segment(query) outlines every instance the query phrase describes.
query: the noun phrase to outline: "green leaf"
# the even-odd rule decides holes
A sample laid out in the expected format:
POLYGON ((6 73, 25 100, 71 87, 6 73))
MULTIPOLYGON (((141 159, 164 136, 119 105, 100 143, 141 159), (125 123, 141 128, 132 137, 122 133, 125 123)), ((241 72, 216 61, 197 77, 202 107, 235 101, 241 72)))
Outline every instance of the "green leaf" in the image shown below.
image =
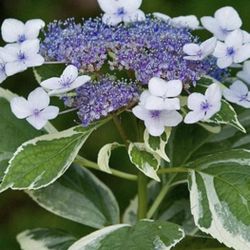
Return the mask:
POLYGON ((105 250, 140 249, 147 250, 158 249, 162 249, 169 250, 182 240, 184 236, 184 232, 178 225, 166 222, 155 221, 145 221, 147 220, 139 222, 134 226, 123 224, 113 226, 102 229, 87 236, 81 239, 71 246, 68 250, 105 250))
POLYGON ((59 77, 62 73, 65 67, 65 65, 63 64, 46 64, 48 65, 43 65, 39 67, 37 67, 33 69, 34 75, 36 79, 39 84, 43 81, 48 79, 52 77, 59 77))
POLYGON ((167 146, 167 151, 169 155, 170 159, 170 165, 175 167, 184 166, 185 163, 189 161, 193 154, 202 146, 214 135, 212 134, 198 125, 190 125, 182 124, 172 130, 172 133, 169 142, 167 146))
POLYGON ((0 183, 3 177, 4 177, 4 173, 8 165, 8 161, 12 158, 13 154, 12 153, 4 152, 0 152, 0 183))
POLYGON ((71 166, 67 172, 58 180, 49 186, 42 189, 29 191, 27 192, 32 198, 35 201, 42 207, 55 214, 62 217, 94 228, 101 228, 108 225, 119 223, 119 208, 116 200, 109 188, 98 179, 88 170, 75 166, 71 166))
POLYGON ((246 250, 250 249, 250 191, 250 151, 246 150, 233 150, 225 152, 219 153, 203 157, 189 164, 190 168, 190 174, 189 183, 191 206, 192 213, 196 224, 203 232, 210 234, 228 247, 232 247, 237 250, 246 250))
POLYGON ((119 147, 123 147, 124 146, 118 143, 114 142, 114 143, 107 144, 102 147, 99 152, 98 155, 97 163, 101 171, 105 172, 109 174, 112 174, 112 171, 110 170, 109 161, 111 156, 112 150, 113 150, 119 147))
POLYGON ((72 236, 65 232, 60 230, 50 229, 40 228, 36 228, 38 229, 28 230, 21 233, 17 236, 17 240, 22 250, 67 250, 69 246, 73 244, 77 239, 73 236, 72 236))
POLYGON ((38 137, 22 144, 15 153, 12 159, 11 159, 2 183, 0 186, 0 192, 10 188, 19 190, 24 189, 38 189, 47 186, 52 183, 62 175, 68 168, 74 160, 79 151, 87 139, 96 127, 94 126, 87 128, 74 127, 64 131, 38 137))
POLYGON ((226 124, 230 125, 234 127, 240 131, 244 133, 246 133, 246 131, 239 121, 238 118, 237 114, 234 109, 227 101, 223 100, 222 101, 222 105, 221 110, 210 119, 211 120, 206 121, 207 123, 220 124, 226 124))
POLYGON ((160 181, 159 176, 158 178, 157 172, 160 166, 160 158, 159 156, 148 151, 143 143, 130 143, 128 151, 131 162, 142 172, 147 176, 157 181, 160 181))
POLYGON ((147 130, 145 130, 144 135, 144 141, 146 148, 150 151, 155 154, 157 154, 163 159, 168 162, 170 161, 167 155, 166 154, 165 148, 168 142, 169 138, 171 134, 171 129, 169 128, 167 128, 163 134, 159 137, 154 137, 149 134, 147 130))

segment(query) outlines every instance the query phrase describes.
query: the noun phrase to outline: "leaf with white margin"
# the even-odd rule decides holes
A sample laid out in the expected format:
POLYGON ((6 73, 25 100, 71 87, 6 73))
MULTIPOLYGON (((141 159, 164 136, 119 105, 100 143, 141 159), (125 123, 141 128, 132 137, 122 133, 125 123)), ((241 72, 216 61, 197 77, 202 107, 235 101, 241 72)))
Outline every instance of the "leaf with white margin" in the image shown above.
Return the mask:
POLYGON ((222 99, 222 103, 221 110, 209 120, 205 122, 216 124, 221 124, 230 125, 234 127, 240 131, 244 133, 246 133, 246 131, 245 129, 239 121, 238 118, 236 111, 234 109, 227 101, 223 100, 222 99))
POLYGON ((101 171, 105 172, 109 174, 112 174, 112 171, 110 170, 109 161, 111 156, 112 150, 113 150, 119 147, 123 147, 123 145, 115 142, 113 143, 107 144, 103 146, 100 150, 98 154, 97 163, 101 171))
POLYGON ((189 188, 190 192, 191 210, 196 224, 200 230, 211 235, 215 238, 229 247, 232 247, 237 250, 250 250, 250 191, 249 187, 250 183, 250 150, 232 150, 203 157, 189 164, 190 169, 189 188))
POLYGON ((146 250, 159 249, 170 250, 179 242, 184 238, 184 232, 179 226, 175 224, 162 221, 156 221, 144 220, 139 222, 134 226, 132 226, 125 224, 116 225, 105 228, 91 234, 81 239, 71 246, 68 250, 105 250, 140 249, 146 250))
POLYGON ((90 172, 86 169, 72 165, 61 178, 49 186, 43 189, 27 191, 28 195, 43 208, 61 217, 98 229, 108 225, 119 223, 119 208, 116 200, 110 189, 90 172))
POLYGON ((69 246, 73 244, 77 239, 73 236, 65 232, 60 230, 41 228, 36 228, 38 229, 27 230, 17 235, 17 240, 22 250, 67 250, 69 246))
POLYGON ((0 152, 0 183, 4 175, 4 173, 8 165, 8 161, 12 158, 13 154, 14 153, 4 152, 0 152))
POLYGON ((82 146, 91 134, 97 127, 99 125, 93 126, 86 128, 80 126, 74 127, 64 131, 38 137, 24 143, 19 147, 10 161, 4 177, 0 187, 0 193, 9 188, 16 190, 29 189, 37 189, 48 186, 61 176, 68 168, 74 160, 82 146))
POLYGON ((160 160, 161 160, 159 156, 155 154, 153 154, 148 150, 146 148, 144 144, 145 143, 130 143, 128 151, 131 162, 142 172, 147 176, 159 182, 160 182, 160 178, 158 177, 157 172, 160 166, 160 160))
POLYGON ((155 137, 150 135, 147 130, 145 130, 144 135, 144 142, 147 149, 153 153, 157 154, 166 161, 168 162, 170 161, 169 158, 166 153, 165 148, 167 144, 171 134, 171 128, 167 128, 164 133, 160 136, 159 137, 155 137))

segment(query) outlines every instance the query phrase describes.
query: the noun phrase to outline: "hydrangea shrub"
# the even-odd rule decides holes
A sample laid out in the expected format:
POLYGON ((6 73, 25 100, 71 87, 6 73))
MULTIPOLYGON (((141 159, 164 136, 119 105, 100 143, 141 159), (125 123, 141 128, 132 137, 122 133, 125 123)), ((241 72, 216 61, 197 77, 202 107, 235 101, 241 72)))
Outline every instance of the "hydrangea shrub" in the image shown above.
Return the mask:
MULTIPOLYGON (((29 20, 25 23, 15 19, 6 19, 1 26, 2 38, 7 44, 0 48, 0 82, 4 84, 5 79, 32 67, 39 86, 26 97, 20 97, 4 88, 0 88, 1 121, 0 126, 0 192, 10 189, 23 190, 36 202, 45 209, 59 216, 93 228, 93 233, 78 238, 62 230, 46 228, 29 229, 19 234, 17 238, 22 250, 80 250, 141 249, 145 250, 176 249, 223 249, 250 250, 250 146, 248 133, 250 129, 250 91, 250 34, 242 29, 242 20, 234 8, 227 6, 216 11, 213 17, 202 17, 200 21, 193 15, 172 18, 162 13, 144 13, 140 8, 142 0, 97 0, 104 13, 101 17, 76 22, 73 18, 63 21, 55 21, 47 25, 40 19, 29 20), (131 182, 137 182, 138 191, 123 214, 111 189, 94 175, 93 169, 128 181, 128 188, 131 182), (88 160, 84 151, 87 142, 104 132, 103 127, 112 125, 117 131, 110 132, 119 134, 120 140, 104 142, 98 137, 96 161, 88 160), (112 168, 111 159, 118 147, 131 164, 129 168, 112 168), (59 130, 53 124, 53 119, 70 112, 74 126, 59 130), (212 37, 203 42, 198 36, 200 30, 208 30, 212 37), (38 37, 42 30, 43 38, 38 37)), ((123 166, 123 160, 115 163, 123 166)))

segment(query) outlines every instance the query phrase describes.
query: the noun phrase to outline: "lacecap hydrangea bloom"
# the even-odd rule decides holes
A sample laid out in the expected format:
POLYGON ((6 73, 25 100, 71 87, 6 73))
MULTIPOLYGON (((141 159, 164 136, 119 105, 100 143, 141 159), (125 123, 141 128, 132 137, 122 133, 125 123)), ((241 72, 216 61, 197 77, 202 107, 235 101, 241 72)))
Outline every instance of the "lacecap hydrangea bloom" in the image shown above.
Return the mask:
MULTIPOLYGON (((142 1, 129 1, 99 0, 100 7, 105 13, 102 18, 88 19, 78 23, 72 18, 65 21, 54 21, 43 30, 44 38, 41 42, 38 38, 39 30, 44 26, 42 20, 32 20, 24 24, 17 20, 9 19, 3 23, 2 32, 5 41, 13 42, 0 49, 1 69, 1 81, 5 80, 7 76, 22 71, 28 67, 42 65, 44 60, 47 64, 58 63, 67 65, 64 71, 49 79, 45 79, 40 83, 49 96, 56 96, 64 101, 65 106, 76 112, 83 126, 87 126, 92 122, 100 119, 122 109, 131 110, 136 117, 144 121, 146 127, 151 135, 158 136, 168 127, 176 126, 183 121, 186 123, 207 122, 220 110, 222 95, 229 101, 246 107, 248 89, 246 85, 235 93, 237 82, 228 88, 220 83, 230 74, 227 68, 245 61, 250 57, 248 38, 249 34, 241 29, 242 22, 237 12, 231 7, 221 8, 215 13, 215 17, 203 17, 200 24, 198 18, 192 15, 172 18, 162 13, 144 14, 140 9, 142 1), (203 42, 196 36, 191 31, 205 28, 211 32, 214 36, 203 42), (209 85, 201 92, 196 90, 199 86, 199 80, 205 77, 212 79, 213 84, 209 85), (26 44, 37 43, 26 52, 24 48, 30 48, 26 44), (231 17, 230 21, 223 19, 223 15, 231 17), (211 92, 216 98, 211 98, 211 92), (34 28, 33 34, 30 27, 34 28), (14 25, 16 29, 10 29, 14 25)), ((247 71, 246 63, 243 70, 237 74, 242 80, 246 79, 247 71)))

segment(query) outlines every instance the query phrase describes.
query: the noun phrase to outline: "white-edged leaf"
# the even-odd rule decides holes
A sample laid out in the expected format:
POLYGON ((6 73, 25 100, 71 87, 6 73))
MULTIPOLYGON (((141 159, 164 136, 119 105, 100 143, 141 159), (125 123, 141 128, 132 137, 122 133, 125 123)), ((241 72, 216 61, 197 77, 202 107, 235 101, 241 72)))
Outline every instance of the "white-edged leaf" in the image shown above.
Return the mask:
POLYGON ((191 210, 196 224, 202 231, 211 235, 227 246, 239 250, 250 250, 250 191, 249 187, 250 183, 250 150, 232 150, 203 157, 191 163, 190 164, 190 174, 189 183, 191 206, 191 210))
POLYGON ((0 192, 10 188, 18 190, 27 189, 38 189, 47 186, 52 183, 62 175, 66 171, 73 161, 84 143, 96 127, 94 126, 88 128, 84 128, 80 126, 77 126, 64 131, 38 137, 22 144, 17 150, 10 162, 0 187, 0 192))
POLYGON ((12 158, 13 154, 14 153, 4 152, 0 152, 0 183, 4 175, 4 173, 8 165, 8 161, 12 158))
POLYGON ((31 198, 44 208, 53 213, 64 218, 95 228, 101 228, 108 225, 119 223, 119 208, 116 200, 109 188, 98 179, 88 170, 72 165, 62 177, 48 187, 37 190, 27 191, 31 198))
POLYGON ((157 181, 160 181, 159 176, 158 178, 157 172, 160 166, 160 158, 158 155, 154 154, 147 150, 144 144, 145 143, 130 143, 128 151, 131 162, 142 172, 147 176, 157 181))
POLYGON ((230 125, 234 127, 240 131, 244 133, 246 133, 246 131, 245 129, 239 121, 238 118, 236 111, 234 109, 227 101, 223 100, 222 99, 222 103, 221 110, 210 119, 211 120, 205 121, 208 123, 219 124, 217 125, 223 124, 230 125))
POLYGON ((168 162, 170 161, 169 158, 166 153, 165 148, 168 142, 169 138, 171 134, 171 128, 167 128, 164 133, 160 136, 159 137, 155 137, 150 135, 147 130, 145 130, 144 135, 144 142, 147 149, 153 153, 157 154, 166 161, 168 162))
POLYGON ((69 248, 69 250, 100 250, 123 249, 141 249, 146 250, 159 249, 170 250, 179 242, 184 238, 184 231, 177 225, 172 223, 157 221, 144 220, 139 222, 134 226, 132 226, 125 224, 116 225, 105 228, 91 234, 85 237, 78 241, 69 248))
POLYGON ((97 163, 101 171, 105 172, 109 174, 112 174, 112 171, 110 170, 109 161, 111 156, 112 150, 113 150, 119 147, 123 147, 124 146, 118 143, 114 142, 114 143, 107 144, 102 147, 99 152, 98 155, 97 163))
POLYGON ((41 228, 36 228, 38 229, 27 230, 17 235, 17 240, 22 250, 67 250, 69 246, 73 244, 77 239, 73 236, 65 232, 60 230, 41 228))

